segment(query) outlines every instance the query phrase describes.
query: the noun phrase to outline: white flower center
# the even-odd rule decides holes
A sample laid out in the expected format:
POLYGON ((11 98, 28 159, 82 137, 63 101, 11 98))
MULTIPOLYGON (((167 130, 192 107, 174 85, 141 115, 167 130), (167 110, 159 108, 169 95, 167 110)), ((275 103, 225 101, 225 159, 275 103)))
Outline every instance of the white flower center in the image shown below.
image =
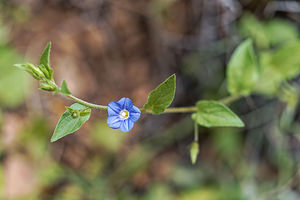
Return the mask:
POLYGON ((129 116, 129 112, 126 110, 122 110, 120 113, 120 117, 124 119, 127 119, 129 116))

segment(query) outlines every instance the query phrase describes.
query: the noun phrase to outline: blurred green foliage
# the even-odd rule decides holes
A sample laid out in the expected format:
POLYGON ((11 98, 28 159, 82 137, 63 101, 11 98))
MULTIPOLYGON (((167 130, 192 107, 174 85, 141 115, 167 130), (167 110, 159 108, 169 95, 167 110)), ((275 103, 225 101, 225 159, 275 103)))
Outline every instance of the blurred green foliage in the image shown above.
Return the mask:
POLYGON ((240 20, 239 28, 242 36, 251 38, 256 42, 260 71, 259 79, 256 83, 255 92, 266 95, 275 96, 279 94, 280 88, 283 83, 296 77, 300 71, 300 58, 298 54, 300 50, 300 41, 298 32, 296 26, 290 22, 279 19, 273 19, 266 22, 261 22, 254 16, 246 13, 240 20))
MULTIPOLYGON (((4 25, 0 22, 0 71, 1 69, 0 78, 0 107, 15 107, 19 105, 24 102, 25 98, 28 93, 30 84, 29 80, 29 76, 14 68, 13 65, 16 61, 22 61, 21 56, 12 48, 7 44, 8 40, 7 35, 8 31, 4 25)), ((0 18, 1 20, 1 15, 0 18)))
POLYGON ((2 45, 0 48, 0 67, 1 71, 0 76, 0 105, 3 107, 15 107, 19 105, 24 102, 25 97, 28 93, 29 85, 30 87, 29 77, 20 71, 12 67, 16 60, 21 60, 19 55, 11 48, 6 45, 2 45))
POLYGON ((281 19, 272 19, 268 21, 264 21, 257 19, 253 14, 248 13, 243 15, 238 26, 240 31, 241 35, 245 37, 249 37, 253 39, 258 47, 264 49, 262 48, 267 48, 281 44, 287 42, 300 39, 298 37, 299 34, 297 28, 294 24, 289 21, 281 19))
POLYGON ((94 128, 93 126, 91 138, 93 139, 94 143, 100 146, 109 152, 117 152, 121 147, 126 138, 127 138, 128 134, 122 134, 122 132, 118 129, 112 129, 108 127, 106 122, 101 120, 94 123, 94 128))
POLYGON ((251 39, 247 39, 239 45, 233 53, 227 67, 227 75, 228 89, 231 95, 241 95, 246 96, 251 94, 256 83, 259 78, 259 69, 256 56, 254 52, 253 45, 251 39))

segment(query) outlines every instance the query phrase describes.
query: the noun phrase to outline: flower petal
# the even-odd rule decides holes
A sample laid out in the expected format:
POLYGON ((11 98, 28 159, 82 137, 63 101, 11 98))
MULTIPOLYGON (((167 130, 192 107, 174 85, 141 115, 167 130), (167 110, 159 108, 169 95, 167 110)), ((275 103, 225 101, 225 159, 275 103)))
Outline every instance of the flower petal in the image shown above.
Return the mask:
POLYGON ((132 106, 132 107, 129 111, 129 112, 140 113, 141 113, 140 109, 138 107, 134 106, 132 106))
POLYGON ((109 116, 107 119, 107 123, 110 128, 116 129, 120 128, 120 127, 122 123, 122 121, 119 116, 109 116))
POLYGON ((130 117, 129 115, 130 121, 131 119, 134 123, 135 122, 140 118, 141 112, 136 106, 134 106, 130 109, 129 113, 130 111, 130 117))
POLYGON ((132 101, 128 98, 123 98, 125 97, 121 98, 118 102, 119 106, 120 104, 121 109, 131 110, 129 109, 131 109, 133 105, 132 101))
POLYGON ((120 128, 120 130, 124 132, 128 132, 129 131, 133 128, 134 122, 128 119, 126 120, 124 120, 121 125, 120 128))
POLYGON ((109 116, 120 115, 118 114, 122 111, 121 110, 120 106, 117 102, 113 101, 109 103, 107 108, 107 112, 109 116))

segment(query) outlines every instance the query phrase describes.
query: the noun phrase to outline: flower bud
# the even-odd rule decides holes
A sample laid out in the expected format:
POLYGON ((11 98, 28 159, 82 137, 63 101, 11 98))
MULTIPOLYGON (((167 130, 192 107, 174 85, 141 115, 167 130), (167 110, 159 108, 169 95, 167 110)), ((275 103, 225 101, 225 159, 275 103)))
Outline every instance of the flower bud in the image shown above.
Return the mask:
POLYGON ((46 78, 50 80, 51 79, 50 74, 46 67, 43 65, 39 65, 38 68, 42 71, 46 78))
POLYGON ((72 109, 72 108, 66 106, 67 111, 69 112, 72 118, 76 118, 80 116, 80 111, 72 109))
POLYGON ((192 164, 195 164, 197 160, 197 157, 199 153, 199 146, 198 142, 194 141, 191 145, 190 150, 190 156, 192 164))
POLYGON ((56 90, 56 86, 48 84, 49 83, 40 83, 41 87, 40 89, 42 90, 49 91, 55 91, 56 90))
POLYGON ((45 74, 37 67, 32 64, 28 63, 26 66, 26 71, 28 71, 35 79, 40 80, 46 79, 45 74))

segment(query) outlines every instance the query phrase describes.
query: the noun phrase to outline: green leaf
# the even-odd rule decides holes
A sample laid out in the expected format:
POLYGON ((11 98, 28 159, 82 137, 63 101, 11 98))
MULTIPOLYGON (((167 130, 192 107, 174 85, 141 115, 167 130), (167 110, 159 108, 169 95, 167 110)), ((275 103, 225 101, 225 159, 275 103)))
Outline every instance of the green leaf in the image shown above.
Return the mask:
POLYGON ((259 71, 257 62, 252 43, 251 39, 247 39, 238 46, 231 57, 227 69, 227 74, 228 88, 229 92, 233 95, 245 95, 245 96, 250 94, 257 81, 259 77, 259 71))
POLYGON ((83 116, 80 115, 75 117, 73 115, 69 110, 70 110, 79 112, 82 110, 87 108, 87 107, 78 103, 76 103, 72 105, 71 104, 70 109, 64 112, 64 113, 59 120, 59 121, 54 131, 53 135, 51 139, 51 142, 54 142, 61 138, 78 130, 90 117, 91 109, 88 109, 84 111, 85 113, 88 112, 88 114, 83 116))
POLYGON ((300 41, 294 41, 287 43, 278 49, 272 56, 271 63, 270 63, 274 68, 276 70, 283 75, 284 78, 290 79, 295 77, 299 74, 300 70, 300 58, 299 54, 300 50, 300 41))
POLYGON ((257 82, 255 88, 254 86, 254 91, 257 93, 266 95, 270 96, 274 96, 280 87, 281 83, 284 79, 281 73, 277 73, 279 72, 273 67, 271 63, 272 57, 272 53, 270 52, 261 52, 260 54, 260 58, 261 74, 259 79, 257 82))
POLYGON ((50 56, 51 46, 51 42, 49 42, 43 51, 40 57, 40 64, 46 66, 50 66, 50 56))
POLYGON ((249 37, 253 39, 256 45, 260 48, 265 48, 269 46, 269 38, 265 29, 265 25, 257 19, 254 15, 248 13, 244 15, 243 16, 240 21, 239 26, 239 32, 240 32, 242 36, 247 38, 249 37))
POLYGON ((50 66, 50 56, 51 46, 51 42, 49 42, 43 51, 40 57, 40 65, 44 65, 46 68, 49 74, 49 79, 53 79, 53 70, 50 66))
POLYGON ((298 37, 298 31, 296 26, 290 22, 285 20, 279 19, 275 19, 268 22, 265 27, 267 35, 271 43, 272 44, 276 45, 284 42, 296 40, 298 37))
POLYGON ((147 103, 144 106, 145 109, 149 109, 155 114, 159 114, 163 112, 172 102, 175 94, 176 82, 176 77, 174 73, 172 76, 171 76, 166 80, 162 83, 155 89, 149 94, 147 103))
POLYGON ((244 124, 237 115, 232 112, 229 108, 222 104, 216 101, 198 101, 196 105, 198 111, 192 115, 192 119, 196 121, 198 124, 207 127, 221 127, 219 126, 226 127, 242 127, 245 125, 244 124))
POLYGON ((276 95, 281 86, 282 82, 289 80, 296 77, 300 72, 300 56, 298 55, 300 51, 300 41, 289 42, 284 44, 274 51, 261 52, 260 57, 261 75, 255 87, 255 92, 272 96, 276 95))
POLYGON ((61 87, 61 88, 60 92, 66 95, 70 95, 71 93, 68 88, 67 84, 65 80, 63 80, 61 87))

